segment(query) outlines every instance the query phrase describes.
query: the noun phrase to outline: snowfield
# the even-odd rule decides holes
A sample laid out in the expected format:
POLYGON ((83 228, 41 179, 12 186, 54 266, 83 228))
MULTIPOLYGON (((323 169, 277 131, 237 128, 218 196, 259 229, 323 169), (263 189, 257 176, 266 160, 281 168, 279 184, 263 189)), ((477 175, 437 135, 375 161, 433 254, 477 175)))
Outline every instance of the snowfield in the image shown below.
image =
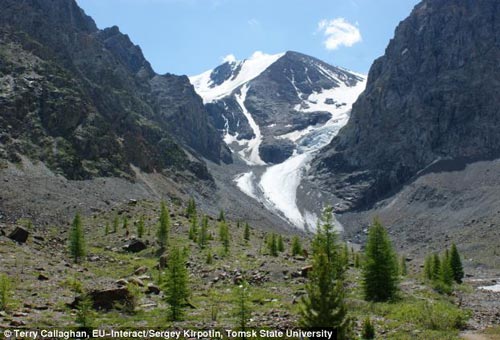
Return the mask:
POLYGON ((213 71, 212 69, 199 75, 189 77, 191 83, 195 87, 196 91, 203 99, 204 103, 208 103, 227 96, 239 87, 247 83, 258 76, 271 65, 284 55, 284 53, 271 55, 257 51, 248 59, 241 61, 229 61, 234 69, 240 66, 242 67, 235 78, 232 77, 220 85, 212 87, 213 83, 210 77, 213 71))

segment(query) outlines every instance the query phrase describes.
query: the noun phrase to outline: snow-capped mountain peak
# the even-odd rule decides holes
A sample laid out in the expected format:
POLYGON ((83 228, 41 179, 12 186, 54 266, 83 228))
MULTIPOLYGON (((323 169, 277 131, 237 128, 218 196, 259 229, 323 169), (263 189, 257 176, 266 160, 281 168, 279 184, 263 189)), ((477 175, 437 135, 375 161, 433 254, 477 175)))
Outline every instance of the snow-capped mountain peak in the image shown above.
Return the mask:
POLYGON ((190 77, 191 82, 195 88, 197 93, 202 97, 205 103, 209 103, 229 95, 237 88, 247 83, 258 76, 271 65, 284 55, 284 53, 274 54, 266 54, 260 51, 255 51, 250 58, 239 61, 235 59, 233 55, 224 58, 224 63, 214 69, 205 72, 199 75, 190 77))
POLYGON ((312 206, 301 186, 303 175, 313 157, 335 136, 339 129, 347 123, 351 107, 365 87, 365 76, 328 64, 316 58, 292 51, 273 55, 256 52, 248 59, 239 62, 232 56, 225 57, 223 64, 198 76, 190 77, 196 91, 202 98, 212 121, 235 156, 237 173, 233 174, 232 179, 240 190, 292 224, 300 228, 314 229, 320 207, 312 206))

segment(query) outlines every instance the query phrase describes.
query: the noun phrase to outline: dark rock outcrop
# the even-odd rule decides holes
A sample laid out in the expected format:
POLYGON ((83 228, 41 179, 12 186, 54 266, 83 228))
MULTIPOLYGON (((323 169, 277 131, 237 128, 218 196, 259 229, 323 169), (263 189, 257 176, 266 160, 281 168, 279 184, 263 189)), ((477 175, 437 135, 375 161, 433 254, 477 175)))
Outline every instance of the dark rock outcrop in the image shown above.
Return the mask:
POLYGON ((128 252, 136 253, 146 249, 147 247, 145 243, 140 240, 138 240, 134 239, 136 240, 132 240, 124 246, 123 245, 123 250, 124 250, 128 252))
POLYGON ((21 227, 17 227, 7 236, 11 239, 19 243, 25 243, 27 240, 30 234, 27 230, 21 227))
POLYGON ((439 159, 467 158, 475 160, 492 158, 500 156, 500 114, 498 102, 500 90, 500 3, 495 0, 476 1, 472 0, 425 0, 415 7, 411 15, 398 26, 394 37, 389 44, 384 56, 375 61, 370 71, 366 90, 354 105, 349 123, 340 132, 314 163, 312 174, 316 177, 318 186, 331 192, 337 197, 347 202, 346 209, 359 208, 376 201, 402 185, 424 168, 439 159))

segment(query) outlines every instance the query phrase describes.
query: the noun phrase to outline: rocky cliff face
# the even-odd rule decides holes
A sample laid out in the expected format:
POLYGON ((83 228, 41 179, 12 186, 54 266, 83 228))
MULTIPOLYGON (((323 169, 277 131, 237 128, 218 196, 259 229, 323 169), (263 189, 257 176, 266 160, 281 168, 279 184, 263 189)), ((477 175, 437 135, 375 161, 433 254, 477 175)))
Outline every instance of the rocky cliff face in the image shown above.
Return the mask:
POLYGON ((316 184, 345 202, 344 209, 356 208, 372 203, 400 186, 430 164, 442 158, 482 159, 498 157, 500 153, 500 114, 498 102, 500 95, 500 3, 495 0, 476 1, 472 0, 426 0, 417 5, 409 17, 400 24, 383 57, 377 59, 371 68, 366 89, 354 105, 349 122, 315 161, 311 172, 316 178, 316 184))
POLYGON ((139 48, 115 27, 99 31, 91 18, 85 15, 73 0, 29 0, 23 1, 4 0, 0 4, 0 156, 15 162, 20 154, 43 161, 52 169, 71 179, 81 179, 99 176, 128 176, 132 175, 131 164, 145 171, 160 171, 165 168, 189 171, 204 179, 210 177, 202 159, 204 157, 216 162, 229 159, 227 150, 215 128, 208 122, 205 108, 186 77, 155 74, 139 48))

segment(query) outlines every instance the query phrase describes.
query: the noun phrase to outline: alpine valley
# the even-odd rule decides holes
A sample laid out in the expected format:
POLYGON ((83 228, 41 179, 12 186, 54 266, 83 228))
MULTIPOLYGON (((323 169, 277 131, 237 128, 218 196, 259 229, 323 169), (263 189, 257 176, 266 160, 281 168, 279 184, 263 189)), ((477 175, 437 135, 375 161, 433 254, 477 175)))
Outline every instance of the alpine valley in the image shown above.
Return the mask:
POLYGON ((311 329, 338 339, 369 339, 370 325, 381 339, 493 339, 500 334, 500 248, 500 2, 496 0, 422 0, 396 29, 383 55, 372 63, 368 76, 293 50, 273 55, 258 51, 242 61, 230 56, 200 75, 157 74, 140 49, 116 26, 100 29, 74 0, 0 0, 0 330, 11 328, 117 329, 162 328, 211 332, 231 329, 235 332, 282 332, 300 337, 311 329), (368 301, 366 275, 370 262, 369 249, 382 249, 387 239, 399 289, 393 299, 368 301), (334 327, 306 323, 320 314, 310 305, 331 298, 339 312, 330 315, 349 315, 334 327), (453 256, 461 260, 458 278, 445 271, 453 256), (370 247, 371 232, 381 224, 385 234, 377 240, 379 247, 370 247), (327 275, 334 275, 327 293, 314 285, 327 275), (338 268, 321 261, 339 261, 338 268), (348 336, 336 331, 346 326, 348 336))

